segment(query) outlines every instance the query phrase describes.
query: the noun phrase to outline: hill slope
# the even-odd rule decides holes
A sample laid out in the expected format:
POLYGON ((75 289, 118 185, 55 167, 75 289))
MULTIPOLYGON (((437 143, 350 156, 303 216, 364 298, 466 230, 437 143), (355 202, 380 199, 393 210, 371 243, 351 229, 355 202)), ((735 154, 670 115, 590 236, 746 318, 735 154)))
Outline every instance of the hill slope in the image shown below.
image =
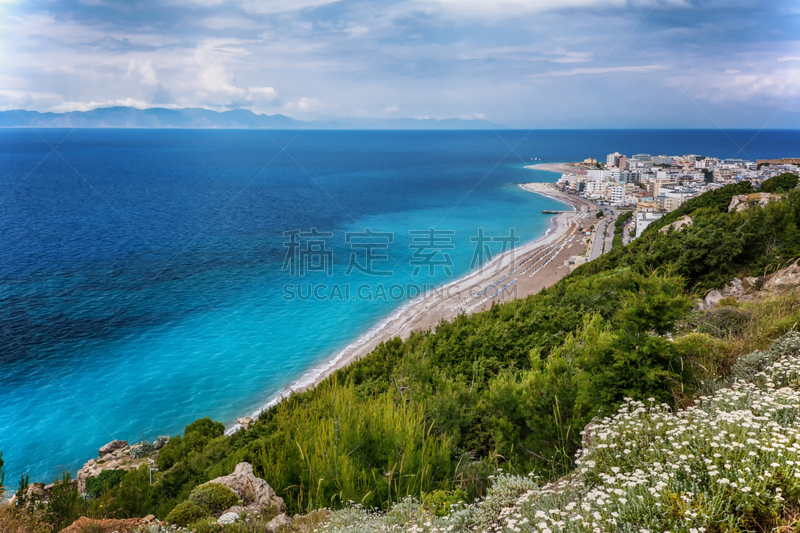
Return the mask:
MULTIPOLYGON (((726 301, 726 307, 707 311, 692 310, 697 297, 738 277, 751 277, 755 288, 763 284, 763 275, 800 258, 800 191, 792 189, 777 203, 728 214, 731 197, 749 191, 749 184, 729 186, 687 202, 680 211, 653 225, 641 238, 575 270, 570 276, 536 295, 492 307, 489 311, 441 323, 435 332, 417 332, 404 342, 397 338, 381 345, 365 358, 334 374, 315 389, 294 395, 262 414, 253 428, 224 437, 221 425, 206 419, 190 424, 182 437, 173 438, 159 454, 156 483, 149 485, 147 469, 129 473, 86 506, 93 513, 123 517, 153 513, 162 518, 198 484, 231 472, 238 463, 247 460, 286 502, 290 514, 325 507, 340 508, 353 501, 373 509, 388 509, 407 496, 422 498, 427 506, 495 497, 504 486, 493 480, 499 468, 516 475, 534 474, 546 482, 574 471, 583 428, 593 419, 612 416, 621 405, 640 413, 627 398, 680 409, 728 378, 737 359, 755 349, 765 347, 800 319, 800 298, 795 294, 761 302, 726 301), (683 214, 693 217, 692 226, 662 233, 659 229, 683 214)), ((535 491, 540 482, 516 476, 510 483, 535 491)), ((585 473, 594 483, 603 476, 585 473)), ((503 506, 516 503, 519 492, 503 506)))

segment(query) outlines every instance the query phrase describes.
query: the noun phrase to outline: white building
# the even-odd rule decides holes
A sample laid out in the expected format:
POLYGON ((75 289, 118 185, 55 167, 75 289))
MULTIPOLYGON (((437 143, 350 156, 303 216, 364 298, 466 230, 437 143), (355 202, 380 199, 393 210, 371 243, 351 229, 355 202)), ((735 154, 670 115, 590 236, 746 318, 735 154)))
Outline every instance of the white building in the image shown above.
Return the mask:
POLYGON ((609 187, 609 194, 612 205, 621 205, 626 203, 625 199, 626 197, 626 189, 624 185, 620 184, 614 184, 609 187))
POLYGON ((664 213, 655 212, 651 212, 637 212, 635 216, 636 230, 636 238, 640 237, 643 231, 653 222, 663 217, 664 213))

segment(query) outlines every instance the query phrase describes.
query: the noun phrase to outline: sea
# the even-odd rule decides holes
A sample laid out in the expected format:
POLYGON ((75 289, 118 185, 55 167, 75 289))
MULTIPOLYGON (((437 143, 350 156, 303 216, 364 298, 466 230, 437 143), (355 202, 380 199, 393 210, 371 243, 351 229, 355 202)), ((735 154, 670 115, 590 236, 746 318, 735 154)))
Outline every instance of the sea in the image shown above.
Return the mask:
POLYGON ((569 209, 558 201, 522 190, 518 183, 556 180, 560 175, 524 168, 535 163, 605 158, 608 153, 692 154, 749 159, 800 156, 800 131, 639 130, 467 131, 302 131, 139 129, 0 129, 0 444, 10 489, 24 472, 34 481, 51 482, 65 469, 75 473, 102 445, 116 438, 133 442, 179 433, 196 418, 210 417, 232 427, 237 417, 250 415, 292 389, 312 381, 337 355, 421 293, 428 293, 494 258, 506 247, 542 237, 552 216, 541 211, 569 209))

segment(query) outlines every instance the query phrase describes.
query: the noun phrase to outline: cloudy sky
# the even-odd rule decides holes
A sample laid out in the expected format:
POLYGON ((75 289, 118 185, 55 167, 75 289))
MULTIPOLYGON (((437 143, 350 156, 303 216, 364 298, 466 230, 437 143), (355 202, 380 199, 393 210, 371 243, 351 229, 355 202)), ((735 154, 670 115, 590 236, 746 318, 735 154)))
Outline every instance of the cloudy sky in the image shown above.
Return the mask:
POLYGON ((280 113, 302 119, 349 117, 479 118, 510 127, 566 128, 581 127, 690 127, 797 128, 800 124, 800 2, 785 0, 339 0, 71 0, 19 2, 0 0, 0 108, 46 111, 88 110, 100 106, 246 108, 269 114, 280 113))

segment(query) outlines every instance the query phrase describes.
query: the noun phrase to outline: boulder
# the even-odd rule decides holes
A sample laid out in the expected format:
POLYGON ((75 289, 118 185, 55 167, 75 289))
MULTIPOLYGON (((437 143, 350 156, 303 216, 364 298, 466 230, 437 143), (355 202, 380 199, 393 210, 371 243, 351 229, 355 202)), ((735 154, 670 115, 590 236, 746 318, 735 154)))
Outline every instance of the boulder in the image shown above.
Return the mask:
POLYGON ((686 215, 680 218, 674 222, 663 227, 659 231, 659 233, 666 234, 670 229, 674 229, 676 231, 680 231, 686 227, 690 227, 693 224, 693 220, 690 216, 686 215))
POLYGON ((269 484, 264 480, 254 475, 252 465, 246 462, 243 462, 238 464, 232 474, 214 479, 202 485, 213 483, 223 484, 233 490, 244 503, 248 509, 257 509, 275 507, 282 513, 285 509, 285 504, 283 499, 277 496, 275 492, 269 484))
POLYGON ((127 441, 113 440, 100 448, 99 451, 98 457, 104 457, 105 455, 113 453, 115 451, 128 446, 127 441))
POLYGON ((283 528, 287 528, 291 526, 291 521, 284 512, 274 518, 265 526, 268 531, 276 532, 283 528))
POLYGON ((246 430, 254 423, 254 419, 251 417, 241 417, 237 419, 237 423, 242 427, 242 429, 246 430))
POLYGON ((703 304, 703 309, 707 310, 716 308, 721 300, 725 297, 720 290, 711 290, 704 299, 703 304))
POLYGON ((239 514, 232 512, 227 512, 218 517, 217 523, 221 525, 229 525, 235 523, 239 518, 239 514))
POLYGON ((797 286, 800 282, 800 266, 796 260, 794 263, 787 267, 772 274, 764 285, 764 288, 770 290, 779 290, 797 286))
POLYGON ((734 212, 747 210, 751 206, 757 205, 761 207, 765 206, 770 203, 783 200, 782 196, 778 194, 764 193, 754 193, 746 195, 741 195, 733 196, 728 208, 728 212, 734 212))
POLYGON ((713 290, 709 291, 699 306, 699 310, 708 310, 716 308, 719 304, 720 300, 724 298, 736 298, 738 299, 745 295, 746 291, 743 281, 735 277, 732 281, 721 290, 713 290))

